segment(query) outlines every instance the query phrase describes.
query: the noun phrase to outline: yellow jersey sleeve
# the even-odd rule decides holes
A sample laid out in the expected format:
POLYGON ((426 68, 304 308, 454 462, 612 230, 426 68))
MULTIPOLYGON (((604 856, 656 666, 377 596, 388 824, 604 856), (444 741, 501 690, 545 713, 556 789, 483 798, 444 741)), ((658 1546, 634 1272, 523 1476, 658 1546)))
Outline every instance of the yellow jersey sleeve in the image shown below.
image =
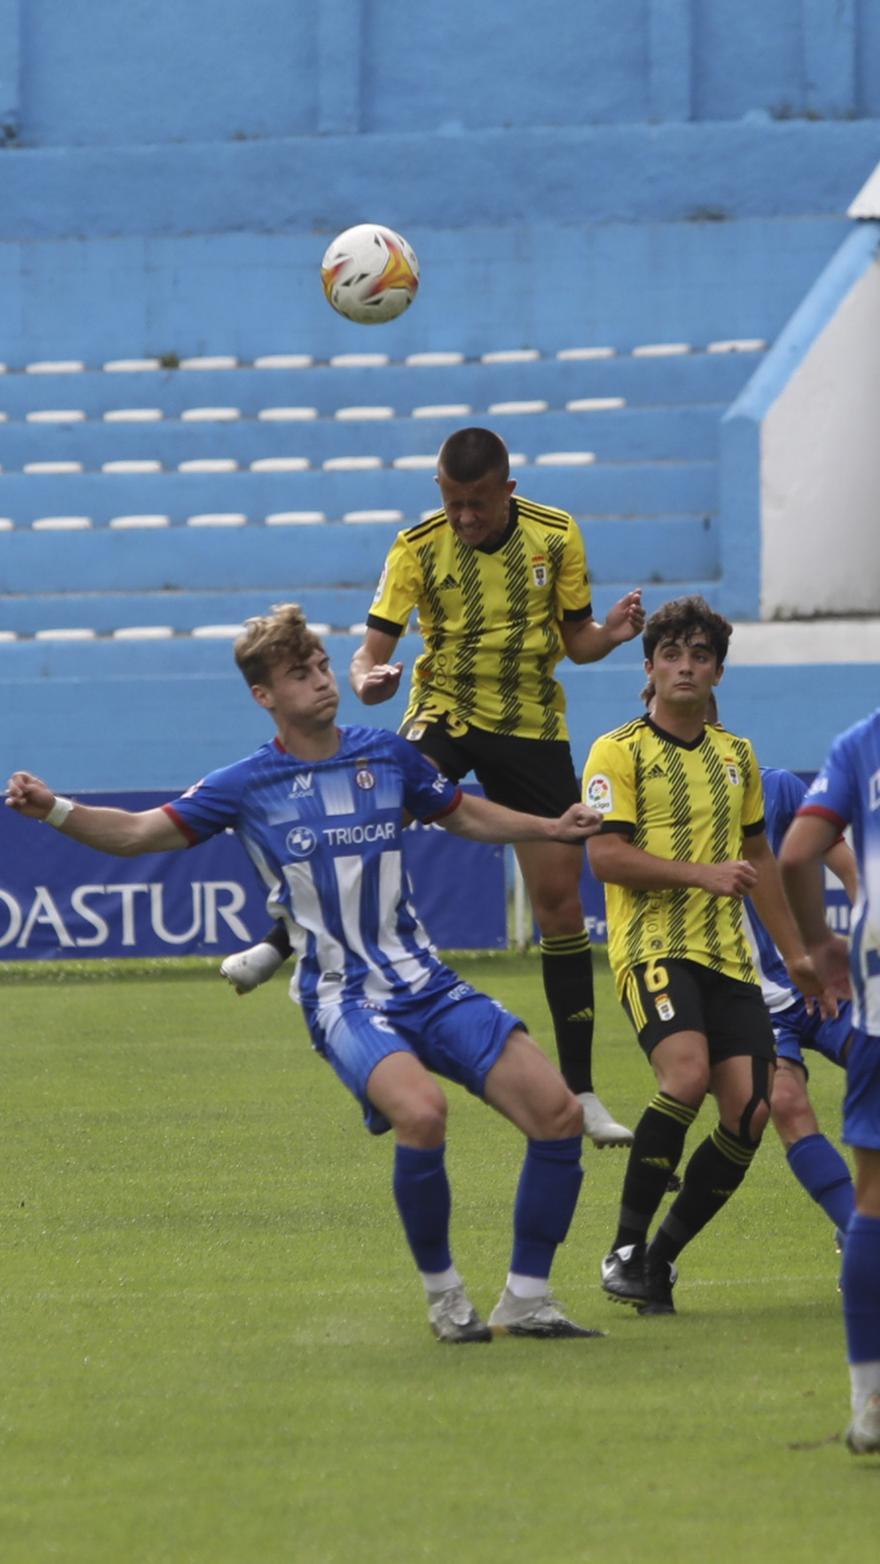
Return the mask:
POLYGON ((387 556, 367 617, 367 625, 391 633, 403 634, 412 613, 422 594, 422 576, 418 562, 404 535, 399 533, 387 556))
POLYGON ((595 740, 588 757, 583 776, 583 802, 603 815, 603 831, 618 830, 629 836, 635 831, 636 822, 635 761, 630 747, 606 736, 595 740))
POLYGON ((579 619, 588 617, 591 611, 591 589, 584 540, 577 524, 573 519, 566 538, 559 572, 556 580, 555 595, 558 619, 579 619))

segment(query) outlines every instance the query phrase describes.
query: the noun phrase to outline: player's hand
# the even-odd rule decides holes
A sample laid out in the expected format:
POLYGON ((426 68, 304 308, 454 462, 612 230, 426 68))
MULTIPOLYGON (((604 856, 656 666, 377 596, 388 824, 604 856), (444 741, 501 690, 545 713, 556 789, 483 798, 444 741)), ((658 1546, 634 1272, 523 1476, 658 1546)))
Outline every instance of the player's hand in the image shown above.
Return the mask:
POLYGON ((838 1000, 851 998, 851 979, 848 942, 829 929, 827 939, 818 945, 810 945, 809 959, 818 978, 821 988, 828 991, 838 1000))
POLYGON ((599 811, 589 808, 579 802, 570 806, 563 815, 553 822, 552 839, 563 842, 577 844, 582 842, 597 832, 602 824, 603 816, 599 811))
POLYGON ((358 691, 359 698, 366 705, 378 704, 392 698, 398 690, 404 666, 401 661, 391 665, 377 664, 365 675, 358 691))
POLYGON ((642 589, 638 588, 632 591, 615 603, 606 616, 605 625, 616 645, 634 639, 643 630, 646 616, 642 601, 642 589))
POLYGON ((12 774, 7 783, 5 801, 6 805, 26 817, 41 820, 49 814, 55 801, 56 795, 40 778, 24 771, 17 771, 12 774))
POLYGON ((700 875, 698 882, 699 888, 719 897, 729 897, 741 899, 748 895, 758 879, 757 871, 751 863, 745 860, 735 860, 709 865, 699 865, 700 875))

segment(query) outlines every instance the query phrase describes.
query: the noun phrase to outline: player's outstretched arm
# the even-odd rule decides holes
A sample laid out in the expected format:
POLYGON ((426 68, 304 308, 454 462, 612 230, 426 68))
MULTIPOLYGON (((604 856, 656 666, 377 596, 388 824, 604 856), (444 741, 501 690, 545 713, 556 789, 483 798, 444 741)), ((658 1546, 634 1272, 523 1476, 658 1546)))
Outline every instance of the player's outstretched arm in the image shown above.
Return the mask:
POLYGON ((642 603, 641 588, 637 588, 627 594, 610 608, 604 624, 591 620, 560 620, 560 629, 567 656, 575 663, 582 664, 601 660, 617 646, 631 640, 641 633, 645 622, 645 611, 642 603))
POLYGON ((27 818, 51 824, 63 834, 91 847, 119 856, 131 856, 150 851, 166 851, 186 847, 189 843, 182 832, 162 808, 139 812, 84 805, 59 796, 41 779, 25 771, 17 771, 8 779, 5 804, 27 818))
POLYGON ((503 844, 524 841, 553 841, 576 845, 584 841, 598 830, 602 822, 602 814, 580 803, 572 804, 562 817, 551 819, 520 813, 473 794, 462 794, 458 807, 436 822, 452 833, 477 841, 503 844))
POLYGON ((397 637, 370 627, 366 632, 365 639, 352 658, 349 675, 352 687, 359 698, 366 705, 378 704, 393 697, 397 692, 403 670, 403 662, 389 662, 397 645, 397 637))

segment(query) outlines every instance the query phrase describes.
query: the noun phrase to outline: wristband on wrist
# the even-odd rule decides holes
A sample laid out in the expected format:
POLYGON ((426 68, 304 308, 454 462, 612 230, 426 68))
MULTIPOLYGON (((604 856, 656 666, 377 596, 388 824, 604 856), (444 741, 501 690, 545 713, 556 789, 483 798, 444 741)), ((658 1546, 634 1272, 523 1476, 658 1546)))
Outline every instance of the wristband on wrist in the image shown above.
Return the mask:
POLYGON ((56 795, 52 808, 44 819, 44 823, 59 829, 64 823, 74 807, 74 801, 64 796, 56 795))

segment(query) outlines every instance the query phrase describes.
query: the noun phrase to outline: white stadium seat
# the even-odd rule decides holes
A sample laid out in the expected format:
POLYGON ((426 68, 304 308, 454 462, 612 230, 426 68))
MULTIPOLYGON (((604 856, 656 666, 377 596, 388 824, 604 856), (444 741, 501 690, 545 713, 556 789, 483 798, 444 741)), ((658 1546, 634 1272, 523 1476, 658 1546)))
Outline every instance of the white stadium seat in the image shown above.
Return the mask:
POLYGON ((693 349, 689 343, 672 343, 661 343, 645 344, 633 347, 631 356, 638 357, 653 357, 681 356, 689 354, 693 349))
POLYGON ((534 362, 540 359, 540 352, 536 349, 515 349, 488 352, 481 355, 481 362, 488 364, 500 364, 534 362))
POLYGON ((31 525, 33 530, 86 530, 92 527, 92 520, 89 516, 75 515, 59 515, 34 519, 31 525))
POLYGON ((391 464, 395 469, 416 471, 425 470, 436 471, 437 457, 435 452, 434 454, 415 454, 394 458, 391 464))
POLYGON ((414 407, 410 415, 414 418, 458 418, 472 415, 473 409, 470 404, 458 403, 456 404, 431 404, 414 407))
POLYGON ((211 624, 195 627, 189 632, 193 638, 223 638, 228 639, 235 638, 243 631, 243 624, 211 624))
POLYGON ((749 353, 763 351, 767 346, 765 339, 727 339, 710 342, 707 349, 708 353, 717 353, 740 352, 749 353))
POLYGON ((567 401, 565 405, 567 412, 588 412, 620 409, 626 406, 625 398, 617 396, 609 397, 581 398, 567 401))
POLYGON ((345 353, 333 356, 329 360, 329 364, 333 367, 353 368, 372 367, 382 367, 388 365, 390 361, 388 353, 345 353))
POLYGON ((36 410, 27 412, 25 416, 27 422, 42 423, 71 423, 84 421, 86 417, 85 411, 80 409, 66 409, 64 410, 36 410))
POLYGON ((597 346, 595 347, 578 347, 560 350, 556 355, 557 359, 561 361, 580 361, 603 360, 616 356, 616 348, 608 346, 597 346))
POLYGON ((104 363, 103 368, 105 372, 120 372, 124 373, 154 371, 161 369, 161 361, 156 357, 143 357, 112 360, 104 363))
POLYGON ((168 626, 128 626, 112 630, 112 639, 123 640, 152 640, 173 638, 174 632, 173 628, 168 626))
POLYGON ((118 459, 105 462, 101 464, 101 472, 108 474, 150 474, 163 472, 162 463, 155 459, 118 459))
POLYGON ((366 509, 343 512, 342 521, 346 523, 369 523, 373 522, 392 523, 402 523, 405 519, 403 511, 392 509, 366 509))
POLYGON ((293 353, 289 354, 282 354, 264 355, 253 359, 254 367, 258 369, 294 369, 311 367, 314 363, 313 355, 293 353))
POLYGON ((56 361, 36 361, 25 365, 25 372, 32 374, 58 374, 83 372, 85 368, 84 362, 80 360, 60 360, 56 361))
POLYGON ((177 466, 177 471, 183 473, 229 473, 238 470, 239 464, 235 458, 196 458, 180 462, 177 466))
POLYGON ((133 422, 137 423, 161 421, 164 415, 162 410, 158 408, 122 408, 105 411, 102 418, 108 422, 133 422))
POLYGON ((389 406, 352 406, 337 409, 334 414, 335 419, 342 421, 377 421, 393 419, 395 415, 394 408, 389 406))
POLYGON ((25 463, 22 469, 24 473, 34 475, 55 475, 81 473, 83 469, 82 463, 75 461, 37 461, 25 463))
POLYGON ((488 408, 489 414, 509 414, 513 415, 542 413, 549 410, 549 402, 539 399, 529 401, 506 401, 490 403, 488 408))
POLYGON ((194 422, 232 422, 240 419, 242 415, 240 408, 229 406, 220 407, 194 407, 183 410, 180 414, 181 421, 194 422))
POLYGON ((267 514, 265 518, 265 525, 309 525, 326 522, 326 514, 322 511, 285 511, 267 514))
POLYGON ((253 460, 249 465, 251 472, 301 472, 309 470, 311 465, 310 460, 306 457, 283 456, 281 457, 266 457, 253 460))
POLYGON ((207 370, 221 370, 238 368, 239 362, 238 358, 231 355, 217 355, 215 356, 194 356, 181 359, 178 366, 180 370, 194 370, 198 371, 207 370))
POLYGON ((318 418, 318 409, 313 406, 288 406, 286 407, 268 407, 257 412, 257 419, 263 421, 291 422, 298 421, 310 421, 318 418))
POLYGON ((535 459, 536 465, 551 466, 583 466, 592 464, 596 461, 595 453, 586 451, 565 451, 563 452, 550 452, 537 455, 535 459))
POLYGON ((461 364, 466 360, 463 352, 425 351, 427 352, 418 352, 407 355, 404 361, 407 366, 420 367, 440 367, 461 364))
POLYGON ((363 456, 355 456, 330 458, 321 463, 324 471, 363 471, 381 468, 383 464, 380 456, 367 455, 363 456))

